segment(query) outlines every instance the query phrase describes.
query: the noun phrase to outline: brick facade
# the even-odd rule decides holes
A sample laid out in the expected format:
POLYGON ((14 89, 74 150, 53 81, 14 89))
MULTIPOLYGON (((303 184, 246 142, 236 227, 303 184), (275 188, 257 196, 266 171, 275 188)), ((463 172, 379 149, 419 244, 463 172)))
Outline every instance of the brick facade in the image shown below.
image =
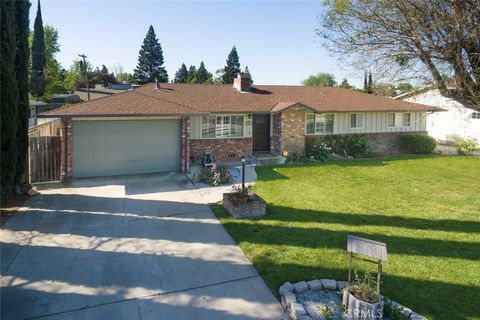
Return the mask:
POLYGON ((281 113, 277 113, 272 115, 272 133, 270 145, 270 149, 271 153, 275 154, 280 155, 282 151, 281 148, 281 132, 282 134, 281 126, 282 122, 281 120, 282 116, 281 113))
MULTIPOLYGON (((281 113, 280 136, 280 152, 287 151, 290 153, 297 152, 303 152, 305 147, 305 112, 304 108, 297 109, 295 108, 289 108, 281 113)), ((275 128, 275 121, 274 126, 275 128)))
POLYGON ((72 158, 73 138, 72 133, 73 127, 73 123, 71 118, 63 118, 62 121, 62 125, 61 134, 62 138, 61 159, 61 180, 69 180, 72 176, 72 158))
POLYGON ((235 160, 239 160, 242 155, 248 155, 252 153, 253 149, 253 138, 231 138, 229 139, 190 139, 190 156, 192 161, 198 163, 200 162, 206 150, 212 150, 213 157, 217 160, 224 161, 235 160))
MULTIPOLYGON (((371 133, 358 134, 369 139, 371 143, 371 152, 375 154, 380 154, 384 155, 393 154, 405 153, 406 152, 402 147, 401 140, 401 136, 407 135, 418 134, 428 134, 424 131, 419 131, 415 132, 393 132, 371 133)), ((316 143, 320 143, 324 141, 324 135, 313 135, 309 136, 306 136, 305 140, 311 142, 316 143)))

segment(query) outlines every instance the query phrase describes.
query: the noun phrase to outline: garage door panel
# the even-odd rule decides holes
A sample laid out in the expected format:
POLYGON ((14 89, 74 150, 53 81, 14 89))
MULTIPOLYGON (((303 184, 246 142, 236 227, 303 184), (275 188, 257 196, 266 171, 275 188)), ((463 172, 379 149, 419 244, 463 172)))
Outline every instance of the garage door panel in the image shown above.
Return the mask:
POLYGON ((178 120, 147 120, 143 121, 75 121, 73 127, 73 177, 88 177, 127 174, 176 171, 180 170, 180 128, 178 120))

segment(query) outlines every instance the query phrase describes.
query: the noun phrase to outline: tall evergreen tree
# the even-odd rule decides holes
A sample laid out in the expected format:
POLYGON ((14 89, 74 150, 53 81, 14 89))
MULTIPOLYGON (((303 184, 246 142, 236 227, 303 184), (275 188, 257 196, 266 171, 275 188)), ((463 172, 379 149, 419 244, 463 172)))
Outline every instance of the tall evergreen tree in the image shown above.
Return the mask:
POLYGON ((1 202, 5 203, 13 192, 16 169, 17 153, 16 142, 18 98, 18 87, 16 79, 15 65, 16 61, 16 37, 15 8, 15 4, 13 0, 4 0, 0 2, 0 70, 0 94, 1 116, 1 170, 0 174, 1 186, 1 202))
POLYGON ((160 82, 168 82, 168 75, 164 65, 163 67, 164 61, 162 48, 156 36, 153 26, 151 24, 139 52, 138 64, 134 71, 134 76, 136 81, 141 84, 157 81, 160 82))
POLYGON ((174 83, 187 83, 188 81, 188 71, 185 64, 183 62, 181 66, 175 74, 174 83))
POLYGON ((366 91, 367 93, 368 87, 367 73, 365 70, 364 77, 364 85, 363 89, 365 93, 366 91))
POLYGON ((212 78, 212 74, 207 70, 203 61, 201 62, 196 74, 196 82, 202 84, 213 81, 212 78))
POLYGON ((29 33, 29 16, 30 2, 27 0, 17 0, 15 3, 16 38, 17 45, 15 66, 16 70, 16 76, 18 92, 17 129, 16 138, 17 152, 17 156, 15 178, 15 185, 24 182, 25 168, 27 156, 28 144, 28 129, 29 107, 29 89, 28 80, 29 58, 30 55, 28 39, 29 33))
POLYGON ((349 83, 347 78, 345 76, 339 86, 339 87, 349 89, 353 88, 353 86, 349 83))
POLYGON ((248 66, 246 66, 243 73, 244 76, 250 78, 250 84, 253 84, 253 79, 249 70, 248 66))
POLYGON ((192 64, 189 68, 188 73, 188 78, 187 82, 190 83, 196 83, 196 75, 197 71, 195 66, 193 65, 192 64))
POLYGON ((228 56, 226 61, 226 65, 224 68, 224 72, 222 76, 222 83, 225 84, 233 84, 233 81, 237 74, 241 72, 240 67, 239 57, 235 46, 234 46, 228 56))
POLYGON ((367 92, 370 94, 374 93, 373 92, 373 85, 372 76, 371 72, 369 72, 368 79, 367 92))
POLYGON ((38 4, 36 17, 34 23, 34 32, 32 46, 32 67, 30 85, 30 93, 38 99, 38 98, 44 95, 46 84, 45 69, 46 65, 45 50, 45 44, 43 24, 42 18, 41 11, 40 1, 38 0, 38 4))

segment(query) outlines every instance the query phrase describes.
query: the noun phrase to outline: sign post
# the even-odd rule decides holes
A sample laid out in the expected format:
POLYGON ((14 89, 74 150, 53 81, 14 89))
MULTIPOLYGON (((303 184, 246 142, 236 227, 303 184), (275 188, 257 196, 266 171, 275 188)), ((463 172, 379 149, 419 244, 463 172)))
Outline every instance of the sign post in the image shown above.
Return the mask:
POLYGON ((382 269, 382 261, 387 261, 387 248, 385 243, 380 242, 364 238, 354 236, 350 235, 347 235, 347 250, 349 253, 349 267, 348 282, 351 283, 352 263, 353 258, 361 260, 375 264, 377 264, 377 286, 376 290, 378 294, 380 291, 380 285, 382 269), (370 259, 364 258, 366 257, 370 259))

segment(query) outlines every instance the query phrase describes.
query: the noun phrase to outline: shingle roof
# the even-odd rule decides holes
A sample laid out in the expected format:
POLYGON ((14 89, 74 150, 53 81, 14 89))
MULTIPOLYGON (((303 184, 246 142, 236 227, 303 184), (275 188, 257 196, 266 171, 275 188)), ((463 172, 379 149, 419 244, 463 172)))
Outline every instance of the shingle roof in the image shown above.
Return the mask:
POLYGON ((252 87, 251 93, 243 93, 228 85, 177 84, 163 83, 158 91, 155 84, 150 83, 130 91, 99 99, 69 106, 44 113, 43 116, 57 117, 106 116, 130 116, 139 115, 143 116, 164 115, 189 115, 207 113, 238 112, 279 112, 296 104, 300 104, 319 112, 382 111, 420 111, 437 110, 434 107, 362 93, 354 90, 340 88, 272 85, 260 85, 252 87))

